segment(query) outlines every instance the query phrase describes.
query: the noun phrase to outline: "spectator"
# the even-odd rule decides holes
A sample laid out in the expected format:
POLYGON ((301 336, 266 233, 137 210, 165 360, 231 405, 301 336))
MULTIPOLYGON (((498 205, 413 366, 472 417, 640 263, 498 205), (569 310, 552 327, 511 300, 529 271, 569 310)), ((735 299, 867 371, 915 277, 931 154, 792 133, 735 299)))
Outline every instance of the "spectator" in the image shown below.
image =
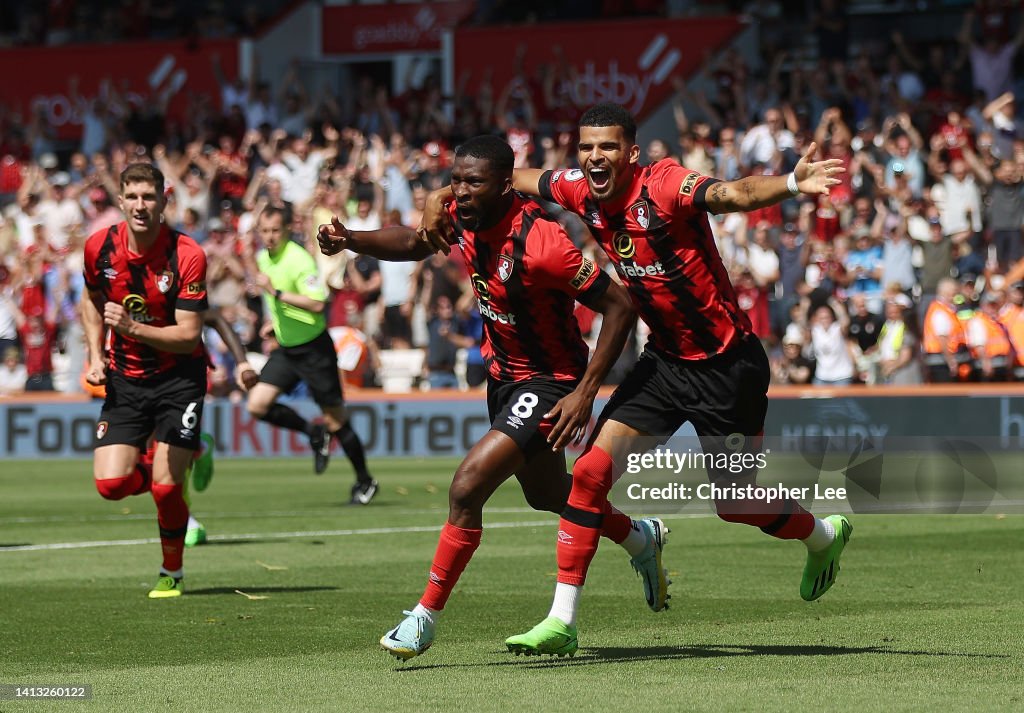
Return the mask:
POLYGON ((929 383, 941 383, 966 379, 970 376, 972 356, 968 347, 966 335, 955 310, 954 299, 957 289, 957 284, 953 279, 946 277, 939 281, 935 298, 929 306, 924 319, 923 342, 924 365, 929 383))
POLYGON ((906 295, 896 294, 888 299, 885 304, 885 321, 878 334, 878 342, 866 351, 876 369, 872 383, 880 383, 888 385, 916 385, 922 382, 917 352, 917 340, 913 330, 907 323, 907 317, 913 304, 906 295))
POLYGON ((781 158, 781 151, 794 148, 794 136, 784 125, 781 109, 774 107, 769 107, 764 114, 764 123, 754 126, 744 136, 740 145, 740 161, 743 166, 750 167, 757 163, 767 166, 777 166, 781 158))
POLYGON ((415 299, 415 283, 411 278, 415 268, 415 263, 382 261, 379 265, 380 277, 380 299, 378 305, 380 332, 380 340, 384 349, 407 349, 412 347, 412 327, 411 320, 415 299))
POLYGON ((1007 329, 999 320, 999 314, 1006 296, 1002 292, 992 291, 985 294, 981 301, 981 307, 967 323, 966 332, 968 344, 975 354, 974 369, 980 380, 988 382, 1006 382, 1012 376, 1014 364, 1014 350, 1007 329))
POLYGON ((779 359, 773 365, 773 379, 775 383, 784 384, 803 385, 811 383, 813 372, 813 363, 802 355, 803 341, 795 334, 787 334, 782 341, 782 353, 779 359))
POLYGON ((855 376, 854 361, 847 335, 849 320, 843 307, 834 299, 830 299, 828 304, 820 305, 814 312, 811 327, 811 346, 816 365, 813 381, 814 385, 833 386, 840 386, 852 384, 855 376))
POLYGON ((896 285, 900 291, 909 294, 913 289, 916 283, 913 264, 913 247, 908 232, 908 216, 917 214, 910 208, 904 208, 904 215, 892 221, 885 217, 881 220, 886 229, 882 247, 880 284, 886 289, 896 285))
POLYGON ((999 270, 1004 272, 1024 256, 1024 245, 1021 228, 1024 223, 1024 187, 1022 183, 1020 167, 1014 162, 1006 160, 1000 162, 993 176, 995 180, 989 185, 985 198, 985 216, 988 226, 991 230, 999 270))
POLYGON ((974 41, 972 29, 975 16, 973 9, 965 13, 961 32, 958 38, 961 43, 968 48, 971 67, 973 86, 984 93, 987 101, 991 101, 1003 93, 1012 89, 1013 62, 1017 52, 1024 40, 1024 23, 1020 27, 1016 36, 1008 42, 1001 41, 997 33, 985 31, 983 43, 979 44, 974 41))
POLYGON ((874 313, 868 309, 868 300, 864 294, 854 294, 849 300, 852 310, 849 323, 848 334, 850 338, 856 345, 861 353, 865 353, 875 345, 879 337, 879 333, 885 321, 880 313, 874 313))
POLYGON ((16 307, 14 314, 25 355, 25 365, 27 376, 25 391, 54 391, 52 355, 56 344, 57 326, 51 319, 44 318, 42 311, 38 309, 26 315, 16 307))
POLYGON ((18 329, 15 317, 15 312, 18 308, 14 298, 16 291, 11 278, 11 271, 0 261, 0 353, 6 354, 10 348, 18 349, 18 329))
POLYGON ((850 295, 864 297, 871 312, 880 313, 882 304, 883 249, 872 241, 870 234, 862 232, 857 238, 854 249, 850 250, 846 257, 844 268, 849 280, 847 290, 850 295))
POLYGON ((20 362, 18 348, 10 346, 2 350, 3 360, 0 364, 0 396, 18 395, 25 391, 27 379, 27 371, 25 365, 20 362))
POLYGON ((427 377, 431 389, 458 388, 458 382, 455 372, 456 357, 459 346, 455 338, 460 332, 451 300, 446 296, 439 296, 433 306, 428 323, 428 342, 426 359, 427 377))

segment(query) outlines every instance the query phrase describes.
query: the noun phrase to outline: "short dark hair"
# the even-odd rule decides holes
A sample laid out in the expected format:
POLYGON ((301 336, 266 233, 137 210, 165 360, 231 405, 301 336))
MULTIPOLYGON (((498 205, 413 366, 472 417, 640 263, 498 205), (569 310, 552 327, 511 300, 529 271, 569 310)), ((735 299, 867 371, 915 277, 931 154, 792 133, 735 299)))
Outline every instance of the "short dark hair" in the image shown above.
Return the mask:
POLYGON ((629 111, 624 107, 618 104, 607 102, 594 105, 586 110, 579 121, 579 127, 599 127, 618 126, 622 128, 625 138, 635 144, 637 132, 635 120, 629 111))
POLYGON ((455 153, 456 158, 470 157, 483 159, 489 162, 494 170, 502 173, 511 175, 514 167, 514 153, 510 145, 502 139, 493 135, 478 135, 467 140, 457 147, 455 153))
POLYGON ((265 218, 269 219, 275 216, 281 216, 283 223, 285 214, 282 208, 272 205, 266 205, 259 214, 258 218, 265 218))
POLYGON ((165 179, 163 173, 155 166, 149 163, 134 163, 128 165, 122 172, 120 178, 120 189, 122 193, 127 185, 131 183, 148 183, 152 184, 160 195, 164 194, 165 186, 165 179))

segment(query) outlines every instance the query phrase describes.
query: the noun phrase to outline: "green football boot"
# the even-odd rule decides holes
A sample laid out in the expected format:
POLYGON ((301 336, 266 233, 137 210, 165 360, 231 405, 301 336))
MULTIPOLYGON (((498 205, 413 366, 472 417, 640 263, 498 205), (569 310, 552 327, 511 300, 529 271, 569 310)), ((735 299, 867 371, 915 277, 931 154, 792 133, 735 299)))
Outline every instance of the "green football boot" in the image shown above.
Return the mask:
POLYGON ((148 593, 148 597, 152 599, 158 599, 176 597, 180 596, 183 592, 183 579, 172 577, 168 575, 161 575, 155 587, 148 593))
POLYGON ((509 651, 518 655, 523 654, 529 656, 539 655, 566 656, 572 657, 578 651, 577 627, 568 625, 556 617, 548 617, 528 632, 510 637, 505 642, 509 651))
POLYGON ((201 492, 208 488, 214 474, 214 439, 212 435, 207 433, 202 433, 200 437, 203 445, 198 455, 194 460, 192 466, 191 478, 195 492, 201 492))
POLYGON ((832 524, 835 530, 835 537, 831 545, 823 550, 815 552, 808 551, 806 564, 803 573, 800 589, 800 596, 807 601, 813 601, 819 598, 832 587, 840 571, 840 557, 852 534, 852 526, 844 515, 833 515, 824 519, 832 524))

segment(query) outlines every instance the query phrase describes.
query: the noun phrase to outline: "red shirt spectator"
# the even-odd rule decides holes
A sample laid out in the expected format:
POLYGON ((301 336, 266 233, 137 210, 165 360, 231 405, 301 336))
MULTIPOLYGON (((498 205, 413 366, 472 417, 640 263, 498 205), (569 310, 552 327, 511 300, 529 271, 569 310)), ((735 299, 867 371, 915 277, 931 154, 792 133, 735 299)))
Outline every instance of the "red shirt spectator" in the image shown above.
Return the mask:
POLYGON ((26 386, 26 391, 46 391, 53 390, 52 377, 53 365, 51 356, 56 343, 56 324, 46 321, 37 314, 28 318, 19 329, 19 333, 24 351, 24 358, 28 379, 26 386))

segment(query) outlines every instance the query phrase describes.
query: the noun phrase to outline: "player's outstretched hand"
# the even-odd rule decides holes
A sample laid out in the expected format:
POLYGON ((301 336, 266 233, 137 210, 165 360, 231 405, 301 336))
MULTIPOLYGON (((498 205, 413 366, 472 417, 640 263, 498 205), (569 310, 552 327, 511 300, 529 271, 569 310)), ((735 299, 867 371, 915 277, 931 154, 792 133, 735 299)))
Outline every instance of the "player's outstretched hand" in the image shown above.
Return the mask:
POLYGON ((341 223, 340 219, 336 216, 332 216, 331 224, 323 224, 319 226, 317 234, 317 240, 322 254, 329 256, 336 255, 348 247, 348 242, 351 236, 351 231, 341 223))
POLYGON ((428 195, 417 233, 420 239, 435 253, 439 251, 446 255, 450 254, 451 246, 450 241, 454 238, 451 224, 445 210, 446 201, 451 199, 450 191, 434 191, 428 195))
POLYGON ((104 307, 104 324, 123 336, 130 336, 130 332, 133 325, 133 321, 129 313, 122 305, 107 301, 104 307))
POLYGON ((841 159, 826 159, 818 162, 812 160, 818 149, 817 144, 812 142, 808 147, 807 151, 795 166, 794 171, 797 186, 802 193, 815 195, 820 194, 828 195, 832 186, 838 185, 841 181, 836 176, 845 172, 841 159))
POLYGON ((553 451, 561 450, 570 444, 577 445, 581 442, 585 435, 593 407, 594 396, 577 389, 561 399, 556 404, 544 417, 556 420, 547 439, 553 451))
POLYGON ((92 359, 85 374, 86 381, 90 384, 96 386, 100 386, 105 384, 107 380, 106 373, 106 369, 107 365, 105 359, 92 359))

